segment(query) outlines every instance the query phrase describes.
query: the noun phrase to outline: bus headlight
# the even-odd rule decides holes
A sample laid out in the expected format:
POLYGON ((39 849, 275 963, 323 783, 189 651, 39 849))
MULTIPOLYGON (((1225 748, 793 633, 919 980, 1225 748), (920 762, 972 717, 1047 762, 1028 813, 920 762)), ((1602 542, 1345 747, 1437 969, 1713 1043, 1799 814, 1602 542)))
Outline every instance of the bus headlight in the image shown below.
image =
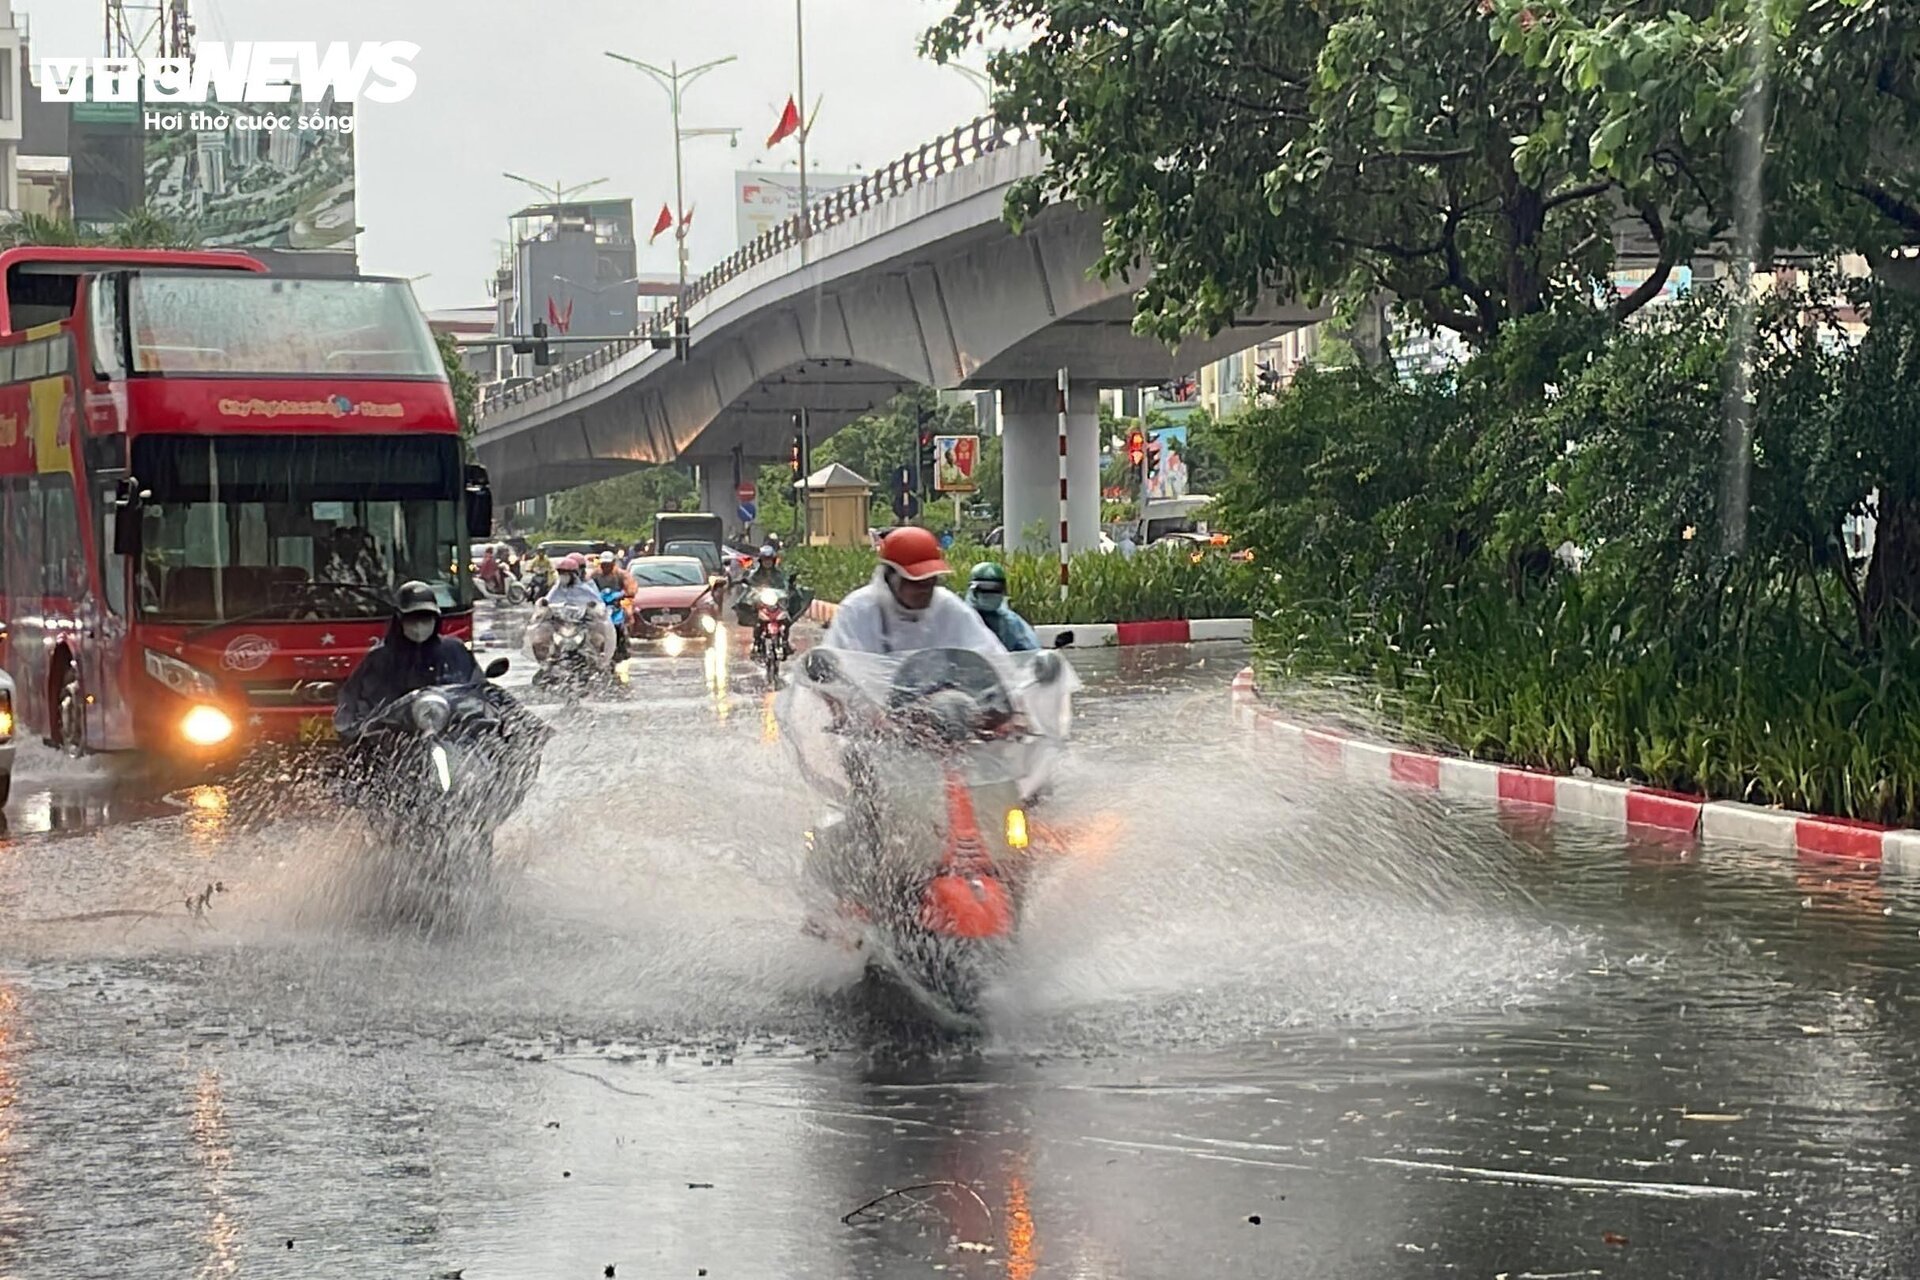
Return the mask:
POLYGON ((217 684, 210 675, 175 657, 149 649, 144 651, 144 666, 146 674, 182 697, 205 699, 213 697, 217 691, 217 684))
POLYGON ((181 722, 181 735, 192 745, 207 747, 218 745, 228 739, 234 731, 234 725, 230 718, 219 708, 204 704, 194 705, 181 722))

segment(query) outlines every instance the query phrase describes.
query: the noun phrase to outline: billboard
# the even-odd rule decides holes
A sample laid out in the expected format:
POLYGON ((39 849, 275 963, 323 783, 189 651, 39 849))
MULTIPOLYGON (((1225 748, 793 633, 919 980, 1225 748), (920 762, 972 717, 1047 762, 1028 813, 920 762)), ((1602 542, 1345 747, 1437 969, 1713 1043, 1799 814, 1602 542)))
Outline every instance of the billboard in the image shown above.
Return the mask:
POLYGON ((144 186, 147 203, 156 212, 190 227, 208 247, 352 251, 357 230, 352 105, 332 102, 307 104, 223 103, 218 113, 188 112, 169 115, 180 127, 147 130, 144 139, 144 186), (224 121, 224 127, 192 128, 192 124, 224 121))
POLYGON ((972 493, 977 489, 976 476, 979 454, 979 435, 936 435, 934 439, 935 457, 935 490, 944 493, 972 493))
POLYGON ((1148 452, 1147 499, 1152 500, 1177 499, 1188 496, 1188 467, 1182 454, 1188 446, 1188 428, 1184 425, 1157 428, 1151 431, 1148 452))
MULTIPOLYGON (((739 171, 735 173, 736 219, 739 246, 744 246, 801 210, 798 171, 739 171)), ((808 197, 812 202, 835 190, 862 181, 862 175, 809 172, 808 177, 808 197)))

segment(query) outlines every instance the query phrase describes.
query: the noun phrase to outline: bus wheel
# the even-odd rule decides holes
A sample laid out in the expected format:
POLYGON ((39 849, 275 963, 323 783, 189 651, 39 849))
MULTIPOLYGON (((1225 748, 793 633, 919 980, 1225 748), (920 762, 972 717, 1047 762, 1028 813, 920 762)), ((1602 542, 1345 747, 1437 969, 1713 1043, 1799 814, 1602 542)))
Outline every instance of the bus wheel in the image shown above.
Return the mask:
POLYGON ((84 701, 78 669, 68 657, 60 673, 60 691, 57 703, 59 746, 68 756, 78 759, 84 754, 84 701))

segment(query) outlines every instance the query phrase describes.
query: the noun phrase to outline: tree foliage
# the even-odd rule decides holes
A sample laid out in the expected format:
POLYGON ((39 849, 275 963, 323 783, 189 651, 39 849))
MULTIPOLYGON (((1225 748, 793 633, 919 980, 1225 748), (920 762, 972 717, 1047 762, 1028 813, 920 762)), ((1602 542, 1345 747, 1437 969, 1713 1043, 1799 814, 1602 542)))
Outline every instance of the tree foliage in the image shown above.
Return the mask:
POLYGON ((661 511, 684 510, 695 498, 695 484, 684 468, 669 465, 645 467, 630 473, 555 494, 550 503, 549 530, 555 534, 603 537, 625 541, 650 536, 653 517, 661 511))
POLYGON ((477 410, 479 394, 477 381, 462 359, 458 345, 451 334, 437 331, 435 338, 438 354, 448 377, 462 438, 470 441, 476 428, 477 410))
POLYGON ((27 245, 130 248, 194 248, 200 245, 200 237, 192 225, 144 206, 130 212, 119 222, 104 230, 83 227, 69 220, 26 213, 0 226, 0 247, 17 247, 27 245))
POLYGON ((1698 0, 1658 12, 1612 0, 1546 5, 1517 0, 959 0, 927 39, 943 59, 1000 30, 1032 33, 1029 43, 992 56, 1001 116, 1035 128, 1049 149, 1050 170, 1009 198, 1017 220, 1056 200, 1084 200, 1107 216, 1102 272, 1124 276, 1154 266, 1139 299, 1140 326, 1169 339, 1219 328, 1270 291, 1311 301, 1391 292, 1408 315, 1486 346, 1508 322, 1589 293, 1614 259, 1617 230, 1633 229, 1657 261, 1651 277, 1613 305, 1621 318, 1657 296, 1673 265, 1734 227, 1741 198, 1760 199, 1772 242, 1813 249, 1870 247, 1913 227, 1915 3, 1862 0, 1698 0), (1736 133, 1764 118, 1767 161, 1757 190, 1736 133), (1768 15, 1766 57, 1755 57, 1746 38, 1749 13, 1768 15))

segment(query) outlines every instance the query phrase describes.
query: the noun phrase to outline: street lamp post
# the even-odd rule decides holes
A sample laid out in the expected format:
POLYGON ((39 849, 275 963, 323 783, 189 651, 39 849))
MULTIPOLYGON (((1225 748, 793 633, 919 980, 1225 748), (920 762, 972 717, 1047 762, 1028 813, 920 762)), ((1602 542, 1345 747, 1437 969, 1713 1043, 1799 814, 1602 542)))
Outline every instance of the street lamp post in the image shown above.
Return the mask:
POLYGON ((992 110, 995 85, 990 75, 956 62, 945 64, 948 68, 972 81, 982 93, 989 112, 992 110))
POLYGON ((674 133, 675 211, 678 275, 676 327, 684 325, 688 267, 687 235, 682 142, 690 138, 726 135, 737 147, 739 130, 734 128, 682 128, 681 119, 685 92, 699 77, 716 68, 737 60, 731 55, 684 70, 680 69, 676 61, 663 68, 611 51, 606 51, 606 56, 642 71, 654 79, 668 96, 674 133))

